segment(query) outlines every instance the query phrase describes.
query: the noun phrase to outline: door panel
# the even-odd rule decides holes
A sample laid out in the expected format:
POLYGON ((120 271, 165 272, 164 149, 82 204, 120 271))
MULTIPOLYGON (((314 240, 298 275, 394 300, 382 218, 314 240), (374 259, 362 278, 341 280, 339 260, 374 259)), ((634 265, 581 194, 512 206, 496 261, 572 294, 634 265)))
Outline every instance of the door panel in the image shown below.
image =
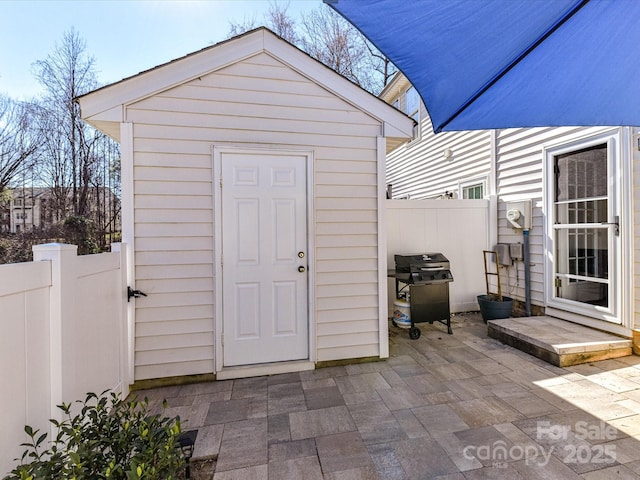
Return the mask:
POLYGON ((296 296, 296 286, 295 282, 274 282, 273 287, 273 309, 273 318, 275 319, 273 336, 280 336, 294 335, 297 333, 296 308, 295 300, 296 296))
POLYGON ((259 265, 260 259, 259 243, 243 240, 246 239, 254 239, 258 238, 260 231, 260 218, 259 203, 258 199, 248 199, 232 199, 235 204, 233 211, 235 225, 237 229, 236 236, 238 240, 237 249, 237 261, 239 265, 248 266, 255 266, 259 265))
POLYGON ((246 365, 303 359, 308 359, 308 278, 305 252, 307 247, 306 156, 272 154, 222 153, 221 158, 221 202, 222 222, 223 358, 224 366, 246 365))

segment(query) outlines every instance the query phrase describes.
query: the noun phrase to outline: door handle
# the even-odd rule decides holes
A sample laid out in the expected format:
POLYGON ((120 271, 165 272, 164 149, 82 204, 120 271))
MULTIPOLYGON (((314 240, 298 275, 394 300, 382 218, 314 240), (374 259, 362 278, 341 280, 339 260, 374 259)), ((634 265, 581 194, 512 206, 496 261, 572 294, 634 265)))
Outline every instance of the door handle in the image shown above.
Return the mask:
POLYGON ((302 273, 306 271, 305 267, 303 266, 299 266, 298 269, 298 271, 302 273))
POLYGON ((613 225, 615 226, 614 231, 615 235, 618 236, 619 236, 619 217, 617 214, 614 218, 614 222, 601 222, 601 225, 613 225))

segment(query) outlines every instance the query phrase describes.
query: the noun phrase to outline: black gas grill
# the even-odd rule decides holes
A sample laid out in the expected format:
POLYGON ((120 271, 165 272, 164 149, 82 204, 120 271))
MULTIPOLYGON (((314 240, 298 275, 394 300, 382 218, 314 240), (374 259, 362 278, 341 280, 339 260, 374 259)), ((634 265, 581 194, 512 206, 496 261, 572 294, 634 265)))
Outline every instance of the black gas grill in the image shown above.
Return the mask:
POLYGON ((415 323, 428 322, 432 324, 436 321, 446 325, 448 334, 452 334, 450 318, 449 291, 449 283, 453 281, 449 260, 442 253, 427 253, 412 255, 395 255, 395 270, 389 271, 389 276, 394 277, 396 285, 396 297, 400 298, 404 296, 410 305, 410 321, 409 336, 413 339, 418 339, 421 333, 419 328, 415 327, 415 323))

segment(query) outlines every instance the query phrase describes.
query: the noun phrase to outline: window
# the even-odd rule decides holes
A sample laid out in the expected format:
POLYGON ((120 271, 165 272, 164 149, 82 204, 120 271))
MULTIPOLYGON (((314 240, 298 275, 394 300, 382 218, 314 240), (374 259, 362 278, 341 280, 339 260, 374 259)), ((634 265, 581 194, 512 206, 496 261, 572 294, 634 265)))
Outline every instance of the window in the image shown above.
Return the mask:
POLYGON ((412 118, 418 123, 414 126, 413 135, 413 139, 418 139, 420 136, 420 98, 417 91, 414 87, 410 87, 405 93, 405 112, 408 116, 412 118))
POLYGON ((607 164, 607 144, 602 144, 563 154, 554 156, 555 189, 554 198, 556 258, 560 261, 556 263, 557 276, 555 280, 557 297, 580 301, 597 305, 608 306, 608 290, 604 281, 608 276, 608 260, 609 240, 608 229, 601 226, 607 224, 608 219, 607 164))
POLYGON ((487 183, 487 178, 476 178, 464 181, 459 183, 458 190, 458 198, 467 199, 481 199, 485 198, 486 187, 487 183))
POLYGON ((405 94, 405 113, 412 118, 418 122, 420 121, 420 98, 417 92, 414 87, 410 87, 405 94))
POLYGON ((463 189, 463 199, 482 199, 484 195, 483 192, 483 185, 481 184, 465 187, 463 189))

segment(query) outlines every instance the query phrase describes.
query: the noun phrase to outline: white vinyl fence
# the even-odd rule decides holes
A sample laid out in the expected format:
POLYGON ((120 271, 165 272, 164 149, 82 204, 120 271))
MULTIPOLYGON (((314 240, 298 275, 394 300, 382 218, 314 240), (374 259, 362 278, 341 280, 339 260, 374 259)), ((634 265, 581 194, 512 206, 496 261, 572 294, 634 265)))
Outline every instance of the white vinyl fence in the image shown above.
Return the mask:
POLYGON ((0 409, 3 433, 0 437, 0 479, 12 468, 24 449, 18 445, 25 441, 24 425, 28 424, 45 432, 51 432, 50 418, 58 418, 60 413, 56 406, 63 402, 68 403, 84 398, 87 392, 99 393, 109 389, 128 395, 126 337, 126 262, 124 245, 112 244, 112 253, 78 256, 76 245, 50 244, 34 246, 34 261, 28 263, 0 265, 0 360, 1 370, 0 409))
MULTIPOLYGON (((1 367, 0 411, 3 433, 0 437, 0 478, 9 471, 23 451, 19 444, 26 440, 23 430, 25 424, 50 432, 51 426, 47 419, 59 416, 58 404, 82 399, 88 391, 99 393, 109 388, 127 396, 130 373, 128 338, 126 284, 126 249, 124 244, 114 244, 111 253, 77 257, 77 246, 59 244, 34 246, 34 262, 0 266, 0 362, 1 367)), ((394 268, 394 254, 441 252, 450 260, 454 281, 450 286, 451 312, 477 310, 476 296, 485 290, 482 253, 490 244, 490 213, 488 200, 387 200, 386 208, 388 268, 394 268)), ((389 280, 389 308, 394 300, 394 282, 389 280)))
MULTIPOLYGON (((443 253, 449 260, 454 281, 449 286, 451 312, 461 312, 478 310, 477 295, 486 291, 484 272, 483 251, 489 249, 490 241, 490 200, 390 200, 386 200, 387 246, 387 260, 388 270, 395 267, 394 254, 443 253)), ((388 283, 389 315, 392 316, 392 304, 395 297, 395 282, 391 278, 388 283)))

